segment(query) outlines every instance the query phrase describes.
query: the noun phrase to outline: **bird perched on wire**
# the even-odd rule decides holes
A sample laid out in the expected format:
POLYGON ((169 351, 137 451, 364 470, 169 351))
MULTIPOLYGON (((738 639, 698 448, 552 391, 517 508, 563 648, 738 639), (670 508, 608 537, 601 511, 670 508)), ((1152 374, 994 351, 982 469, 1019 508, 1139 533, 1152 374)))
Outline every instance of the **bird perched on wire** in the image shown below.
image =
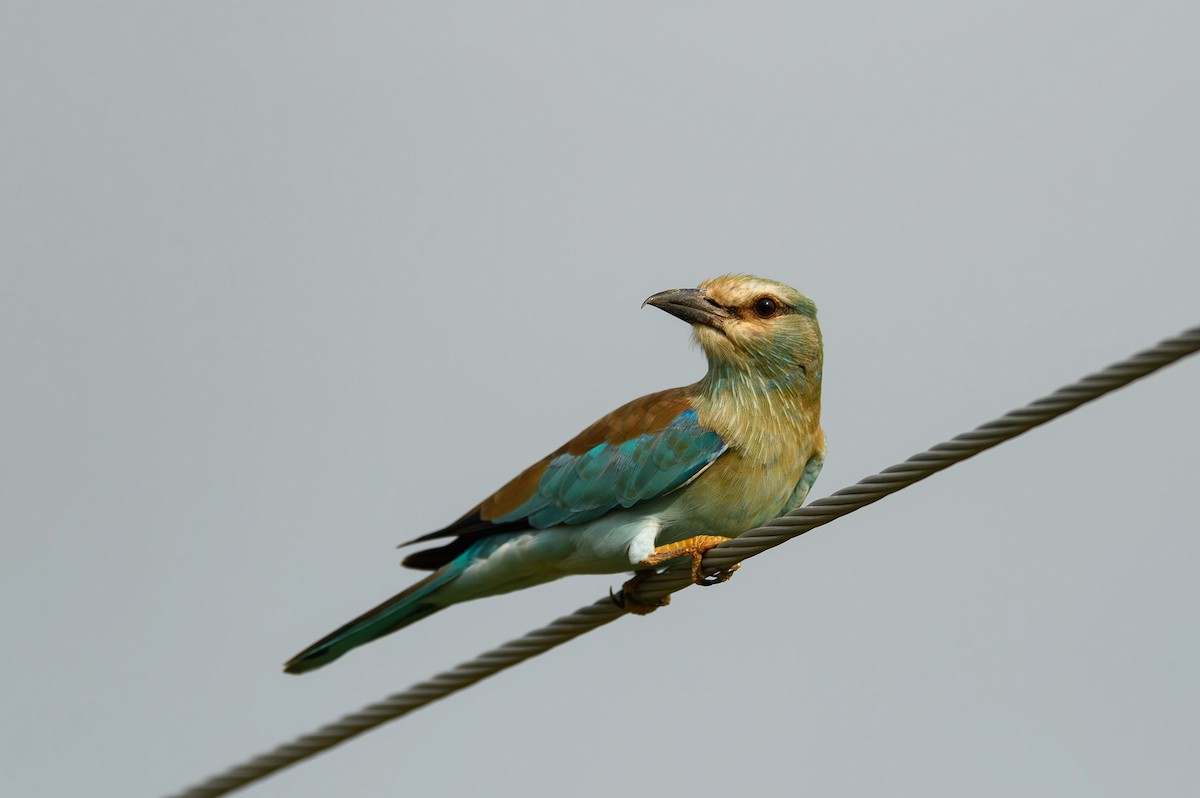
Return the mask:
MULTIPOLYGON (((708 373, 697 383, 644 396, 613 411, 525 471, 450 525, 409 542, 451 538, 446 544, 409 555, 403 565, 433 571, 429 576, 312 645, 285 664, 285 671, 299 674, 325 665, 351 649, 398 630, 453 604, 545 583, 570 574, 637 572, 619 594, 625 609, 642 614, 657 607, 636 600, 636 583, 661 565, 681 557, 691 557, 693 581, 701 582, 700 562, 705 550, 801 505, 821 468, 826 445, 819 418, 823 352, 815 305, 796 290, 781 283, 745 275, 729 275, 705 281, 698 288, 663 291, 644 301, 689 323, 708 360, 708 373)), ((729 578, 729 571, 714 575, 717 582, 729 578)))

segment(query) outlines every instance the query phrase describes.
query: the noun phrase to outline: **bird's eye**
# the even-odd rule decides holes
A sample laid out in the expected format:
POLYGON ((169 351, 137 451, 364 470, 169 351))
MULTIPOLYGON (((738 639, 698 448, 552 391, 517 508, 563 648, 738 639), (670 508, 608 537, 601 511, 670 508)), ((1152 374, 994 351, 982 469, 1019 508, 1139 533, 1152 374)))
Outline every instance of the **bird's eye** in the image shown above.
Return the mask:
POLYGON ((779 309, 779 305, 775 299, 769 296, 764 296, 756 300, 753 306, 754 312, 761 318, 769 318, 777 314, 779 309))

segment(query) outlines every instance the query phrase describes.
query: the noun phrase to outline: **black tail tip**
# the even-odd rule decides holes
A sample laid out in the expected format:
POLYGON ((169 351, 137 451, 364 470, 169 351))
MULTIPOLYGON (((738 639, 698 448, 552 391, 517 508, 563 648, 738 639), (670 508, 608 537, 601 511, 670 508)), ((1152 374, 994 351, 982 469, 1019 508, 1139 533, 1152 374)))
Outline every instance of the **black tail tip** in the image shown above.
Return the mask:
POLYGON ((307 650, 295 656, 285 664, 283 669, 285 673, 296 675, 320 668, 338 657, 331 653, 329 647, 321 647, 307 650))

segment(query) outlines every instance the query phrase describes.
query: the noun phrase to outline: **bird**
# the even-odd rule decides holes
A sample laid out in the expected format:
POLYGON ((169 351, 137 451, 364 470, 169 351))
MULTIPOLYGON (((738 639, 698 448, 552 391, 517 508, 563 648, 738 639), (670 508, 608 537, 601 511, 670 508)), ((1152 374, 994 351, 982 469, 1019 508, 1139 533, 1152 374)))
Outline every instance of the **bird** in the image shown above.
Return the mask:
POLYGON ((406 556, 403 565, 433 573, 300 652, 284 665, 285 672, 299 674, 322 667, 352 649, 403 628, 453 604, 521 589, 572 575, 635 572, 615 599, 628 611, 643 615, 667 602, 643 603, 636 599, 636 584, 663 566, 690 556, 694 582, 725 581, 736 566, 706 579, 700 572, 700 559, 711 547, 802 505, 822 467, 827 446, 820 421, 823 345, 815 304, 797 290, 778 282, 741 273, 705 280, 697 288, 666 290, 643 301, 688 323, 707 360, 707 372, 697 383, 645 395, 612 411, 524 471, 451 524, 400 545, 450 540, 406 556))

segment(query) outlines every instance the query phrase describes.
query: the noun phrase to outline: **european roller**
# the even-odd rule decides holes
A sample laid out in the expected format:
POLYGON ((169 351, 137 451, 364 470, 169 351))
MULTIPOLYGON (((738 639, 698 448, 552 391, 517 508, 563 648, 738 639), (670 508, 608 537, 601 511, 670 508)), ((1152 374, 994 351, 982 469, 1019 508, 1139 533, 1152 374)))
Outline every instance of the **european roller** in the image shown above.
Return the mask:
POLYGON ((815 305, 796 290, 781 283, 745 275, 729 275, 705 281, 698 288, 663 291, 644 301, 690 324, 708 362, 708 372, 695 384, 650 394, 619 407, 523 472, 448 526, 409 542, 449 541, 409 555, 402 564, 433 573, 304 650, 285 665, 286 672, 301 673, 321 667, 354 648, 405 627, 451 605, 545 583, 567 575, 636 572, 621 594, 628 610, 642 614, 657 607, 635 602, 636 583, 672 559, 691 557, 693 580, 701 582, 700 559, 713 546, 801 505, 822 467, 826 441, 819 420, 823 352, 815 305))

